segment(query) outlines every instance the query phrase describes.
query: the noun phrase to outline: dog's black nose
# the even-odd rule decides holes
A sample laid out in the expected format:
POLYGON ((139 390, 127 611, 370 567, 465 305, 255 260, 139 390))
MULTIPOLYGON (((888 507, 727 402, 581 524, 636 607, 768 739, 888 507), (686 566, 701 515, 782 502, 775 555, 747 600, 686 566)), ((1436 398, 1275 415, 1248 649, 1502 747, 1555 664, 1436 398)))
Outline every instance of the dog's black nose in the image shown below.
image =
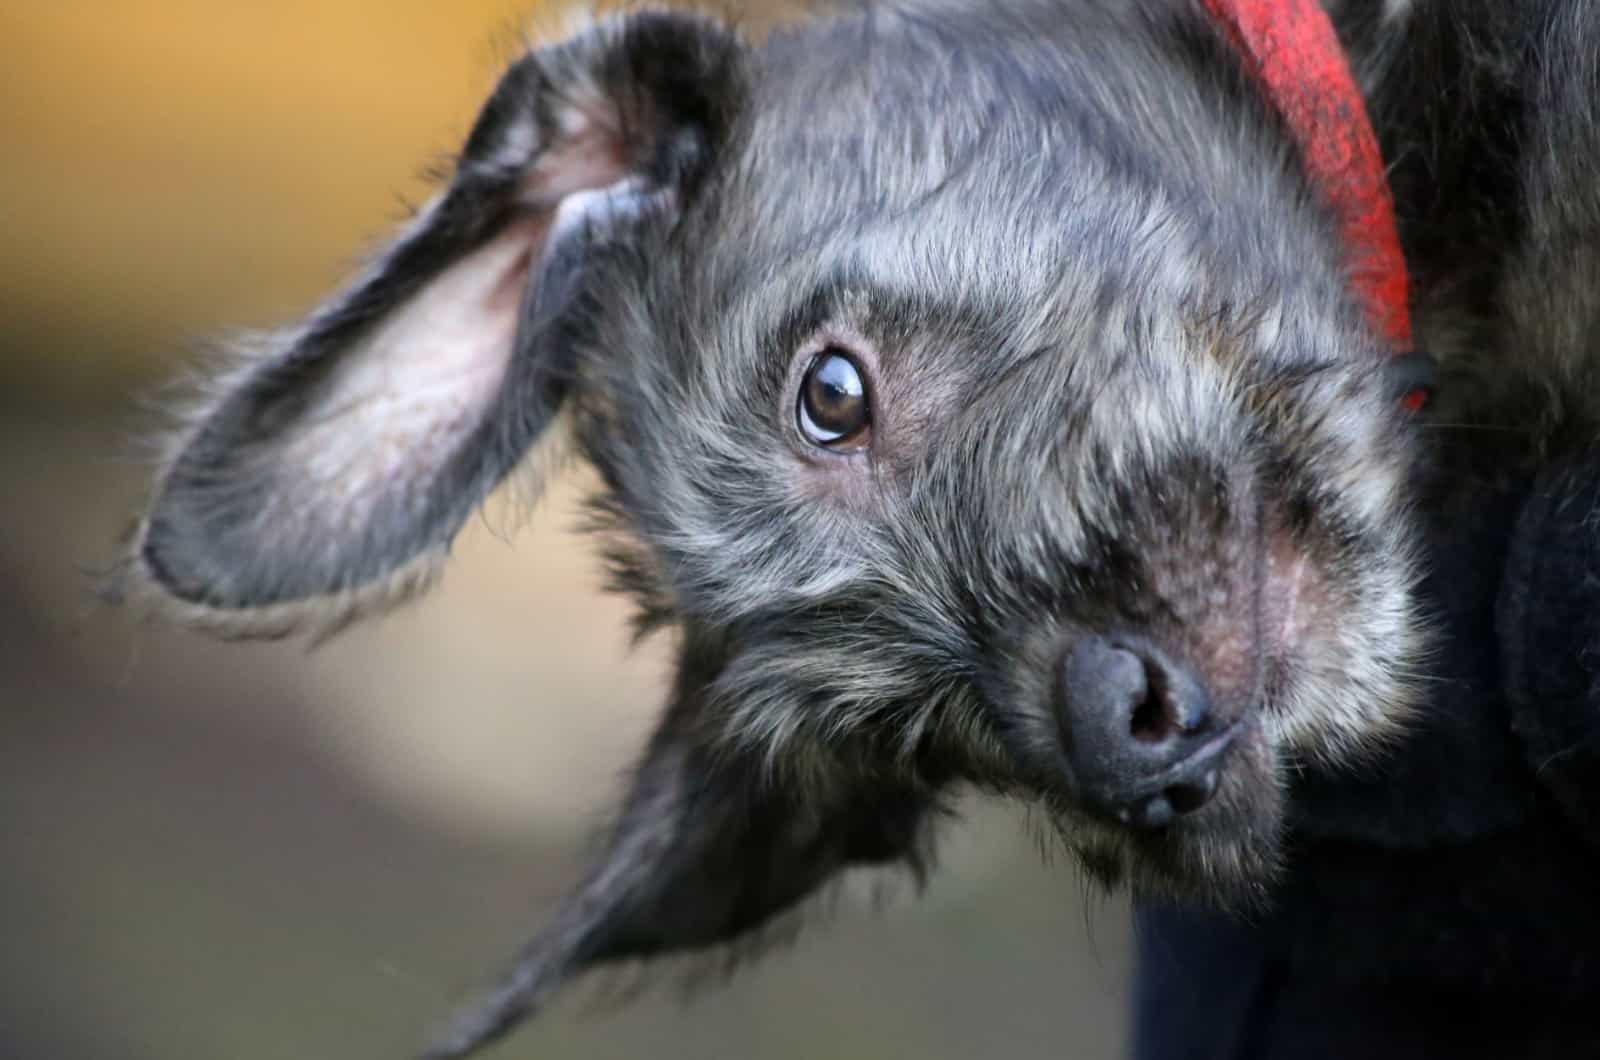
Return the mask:
POLYGON ((1230 739, 1216 723, 1207 691, 1191 671, 1154 648, 1134 641, 1090 634, 1079 637, 1069 645, 1060 664, 1056 706, 1063 744, 1077 795, 1086 808, 1139 828, 1156 829, 1203 806, 1217 790, 1222 753, 1230 739))

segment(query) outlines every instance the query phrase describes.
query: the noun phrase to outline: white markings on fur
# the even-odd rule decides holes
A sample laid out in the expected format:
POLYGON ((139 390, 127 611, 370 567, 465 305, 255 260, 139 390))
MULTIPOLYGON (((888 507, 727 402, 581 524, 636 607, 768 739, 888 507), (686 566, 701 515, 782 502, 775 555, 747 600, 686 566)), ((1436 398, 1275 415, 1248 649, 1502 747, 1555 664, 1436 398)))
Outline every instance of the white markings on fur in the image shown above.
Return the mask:
POLYGON ((1414 5, 1414 0, 1384 0, 1383 9, 1383 20, 1387 23, 1392 23, 1408 17, 1412 12, 1414 5))
POLYGON ((482 164, 499 169, 515 170, 527 165, 529 160, 534 157, 539 145, 538 132, 536 123, 531 114, 516 121, 505 130, 503 140, 482 164))
MULTIPOLYGON (((1281 593, 1282 611, 1275 632, 1276 642, 1284 644, 1296 642, 1302 633, 1300 626, 1301 598, 1306 583, 1306 569, 1311 559, 1304 553, 1300 553, 1291 560, 1290 568, 1285 574, 1280 585, 1275 587, 1281 593)), ((1275 557, 1269 556, 1269 564, 1276 566, 1279 561, 1275 557)))
POLYGON ((531 206, 548 209, 572 194, 611 186, 628 176, 628 151, 624 143, 616 106, 591 85, 575 87, 567 96, 568 104, 557 114, 557 138, 536 158, 525 180, 524 199, 531 206))
POLYGON ((1410 672, 1428 647, 1413 602, 1414 569, 1403 541, 1393 540, 1392 565, 1383 570, 1340 567, 1338 580, 1284 540, 1269 542, 1263 618, 1272 635, 1266 647, 1278 664, 1287 667, 1282 701, 1269 704, 1264 719, 1275 740, 1322 763, 1337 764, 1379 749, 1403 731, 1417 693, 1410 672))

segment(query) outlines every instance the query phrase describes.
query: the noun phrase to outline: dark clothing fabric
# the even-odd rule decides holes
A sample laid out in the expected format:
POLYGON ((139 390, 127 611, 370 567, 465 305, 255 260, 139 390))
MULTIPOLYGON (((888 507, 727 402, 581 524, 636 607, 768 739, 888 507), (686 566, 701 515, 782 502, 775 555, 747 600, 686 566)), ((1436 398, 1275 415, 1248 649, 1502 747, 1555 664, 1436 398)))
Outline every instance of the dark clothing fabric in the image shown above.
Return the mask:
POLYGON ((1340 775, 1308 773, 1294 787, 1289 868, 1268 909, 1244 918, 1145 903, 1138 909, 1134 1052, 1138 1060, 1262 1060, 1318 1058, 1519 1058, 1600 1056, 1600 737, 1600 464, 1553 468, 1528 493, 1492 486, 1426 510, 1430 574, 1425 595, 1443 633, 1429 671, 1434 680, 1423 715, 1401 748, 1381 761, 1340 775))

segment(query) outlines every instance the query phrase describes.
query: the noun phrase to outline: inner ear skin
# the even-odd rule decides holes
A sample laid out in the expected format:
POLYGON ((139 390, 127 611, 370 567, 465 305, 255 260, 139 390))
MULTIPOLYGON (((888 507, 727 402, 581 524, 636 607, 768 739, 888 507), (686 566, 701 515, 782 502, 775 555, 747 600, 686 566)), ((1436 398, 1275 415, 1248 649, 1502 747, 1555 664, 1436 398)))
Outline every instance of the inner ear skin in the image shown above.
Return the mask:
POLYGON ((479 115, 448 189, 424 210, 365 272, 301 324, 246 350, 240 370, 220 381, 174 446, 134 546, 132 573, 188 621, 235 635, 282 635, 311 622, 333 629, 346 617, 391 604, 426 584, 463 522, 552 422, 572 373, 574 310, 597 243, 626 236, 649 214, 681 207, 727 129, 739 98, 738 40, 708 20, 664 13, 623 17, 518 61, 503 78, 479 115))
POLYGON ((216 408, 179 453, 161 484, 140 553, 153 579, 180 600, 226 609, 262 607, 340 591, 380 580, 414 558, 442 549, 485 493, 519 460, 545 422, 540 403, 526 400, 541 358, 516 354, 516 305, 493 312, 485 305, 512 274, 526 284, 528 225, 524 221, 450 266, 425 288, 346 346, 318 346, 313 336, 257 370, 216 408))

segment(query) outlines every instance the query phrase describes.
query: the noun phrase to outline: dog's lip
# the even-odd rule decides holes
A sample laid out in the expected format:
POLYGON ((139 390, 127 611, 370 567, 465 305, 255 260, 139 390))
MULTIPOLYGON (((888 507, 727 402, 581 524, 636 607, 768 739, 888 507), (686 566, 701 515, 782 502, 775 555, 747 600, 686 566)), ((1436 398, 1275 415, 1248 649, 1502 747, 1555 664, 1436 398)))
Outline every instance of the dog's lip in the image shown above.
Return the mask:
POLYGON ((1125 801, 1132 803, 1161 794, 1170 788, 1183 783, 1197 771, 1221 770, 1221 760, 1247 725, 1247 719, 1240 719, 1210 738, 1196 751, 1184 759, 1151 776, 1130 792, 1125 801))

